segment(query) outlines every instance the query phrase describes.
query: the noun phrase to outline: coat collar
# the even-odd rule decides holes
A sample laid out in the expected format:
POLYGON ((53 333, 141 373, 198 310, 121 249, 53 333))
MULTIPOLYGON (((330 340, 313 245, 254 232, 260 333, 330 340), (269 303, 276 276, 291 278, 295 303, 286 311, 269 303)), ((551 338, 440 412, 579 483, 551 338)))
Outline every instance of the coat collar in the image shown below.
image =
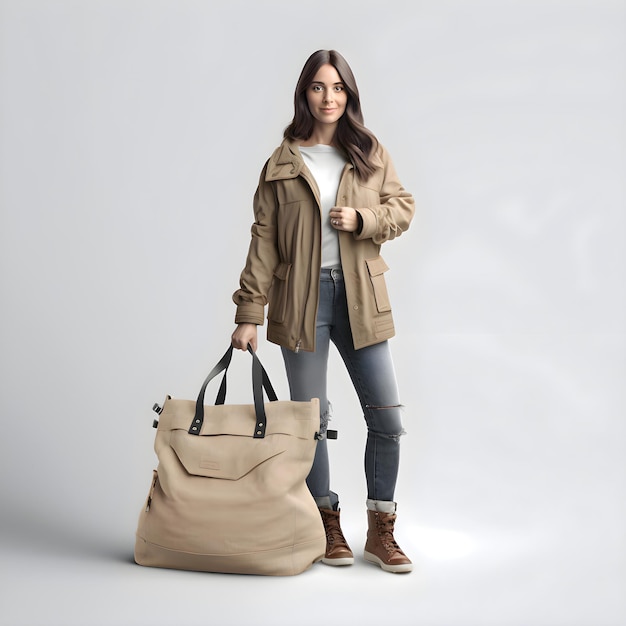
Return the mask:
MULTIPOLYGON (((288 139, 284 139, 280 146, 274 152, 269 160, 265 178, 267 182, 295 178, 300 175, 305 166, 303 159, 299 150, 299 144, 294 140, 288 139)), ((353 164, 348 163, 347 167, 351 169, 353 164)))
POLYGON ((294 178, 299 175, 304 165, 303 160, 296 142, 289 139, 285 139, 272 155, 269 160, 265 178, 268 182, 277 180, 294 178))

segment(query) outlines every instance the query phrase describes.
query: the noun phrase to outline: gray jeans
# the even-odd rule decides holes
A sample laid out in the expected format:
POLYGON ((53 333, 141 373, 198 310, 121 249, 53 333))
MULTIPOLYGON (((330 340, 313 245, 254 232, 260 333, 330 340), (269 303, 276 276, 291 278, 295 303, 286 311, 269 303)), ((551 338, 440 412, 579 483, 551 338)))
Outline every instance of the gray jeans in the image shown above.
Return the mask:
MULTIPOLYGON (((320 398, 321 422, 320 434, 325 434, 329 416, 329 403, 327 395, 327 369, 330 340, 334 343, 345 364, 361 404, 367 428, 367 440, 365 452, 365 472, 367 484, 368 500, 393 501, 399 463, 399 441, 403 431, 396 378, 389 346, 387 341, 357 350, 353 348, 343 276, 340 270, 321 269, 320 296, 316 327, 316 352, 294 352, 283 347, 282 351, 292 400, 307 401, 314 397, 320 398)), ((306 483, 313 496, 319 500, 330 496, 336 502, 337 497, 330 489, 330 475, 327 438, 318 440, 314 462, 306 483)))

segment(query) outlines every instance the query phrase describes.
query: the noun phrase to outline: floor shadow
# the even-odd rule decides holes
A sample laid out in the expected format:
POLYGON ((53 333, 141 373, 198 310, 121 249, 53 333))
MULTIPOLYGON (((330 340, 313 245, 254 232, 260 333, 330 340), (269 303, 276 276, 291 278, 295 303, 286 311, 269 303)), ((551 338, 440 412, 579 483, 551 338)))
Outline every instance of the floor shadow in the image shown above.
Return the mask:
POLYGON ((23 551, 30 554, 40 554, 44 556, 77 559, 90 559, 114 561, 120 563, 134 564, 134 537, 125 537, 118 533, 108 535, 99 528, 92 528, 79 524, 72 520, 65 521, 53 518, 47 519, 42 517, 36 518, 26 515, 15 514, 11 515, 3 514, 0 518, 0 544, 14 551, 23 551))

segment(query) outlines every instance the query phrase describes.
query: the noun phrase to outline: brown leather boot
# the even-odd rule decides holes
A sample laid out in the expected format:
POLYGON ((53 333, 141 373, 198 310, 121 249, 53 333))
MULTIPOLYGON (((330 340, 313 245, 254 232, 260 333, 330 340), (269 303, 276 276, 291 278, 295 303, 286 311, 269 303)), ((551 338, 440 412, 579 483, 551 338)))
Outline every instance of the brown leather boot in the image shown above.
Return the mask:
POLYGON ((412 563, 396 542, 393 535, 396 513, 385 513, 377 511, 368 510, 368 531, 364 554, 365 559, 380 566, 383 570, 394 573, 404 573, 412 571, 413 567, 412 563))
POLYGON ((337 566, 348 565, 352 565, 354 561, 354 557, 352 552, 344 537, 340 526, 339 511, 335 511, 331 509, 319 508, 326 534, 326 548, 325 555, 322 562, 328 565, 337 566))

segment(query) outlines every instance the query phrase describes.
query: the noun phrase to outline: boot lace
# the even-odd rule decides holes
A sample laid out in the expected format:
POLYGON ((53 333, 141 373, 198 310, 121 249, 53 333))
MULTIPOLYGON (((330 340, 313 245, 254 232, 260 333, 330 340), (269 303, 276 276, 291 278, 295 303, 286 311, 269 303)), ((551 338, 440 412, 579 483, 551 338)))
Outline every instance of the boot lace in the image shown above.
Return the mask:
POLYGON ((391 515, 384 518, 377 516, 377 520, 378 532, 381 543, 387 552, 390 554, 397 552, 404 554, 393 536, 395 519, 396 519, 395 515, 391 515))
POLYGON ((322 514, 327 542, 331 546, 335 544, 335 542, 342 544, 346 543, 337 519, 329 515, 322 514))

